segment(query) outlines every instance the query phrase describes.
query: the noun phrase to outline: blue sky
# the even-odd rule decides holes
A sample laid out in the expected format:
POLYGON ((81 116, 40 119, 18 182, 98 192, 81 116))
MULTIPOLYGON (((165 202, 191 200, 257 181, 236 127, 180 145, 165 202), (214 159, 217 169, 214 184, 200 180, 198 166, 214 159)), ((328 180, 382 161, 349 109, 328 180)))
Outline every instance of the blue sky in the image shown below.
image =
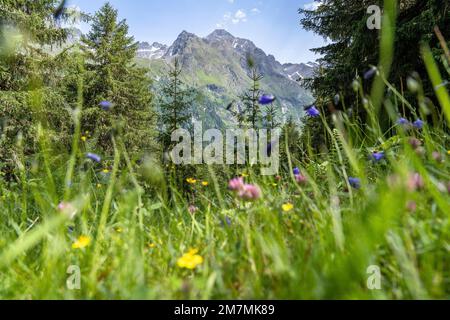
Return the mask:
MULTIPOLYGON (((299 24, 299 15, 297 10, 302 7, 311 5, 314 0, 110 0, 109 2, 119 10, 120 19, 126 19, 130 27, 130 32, 138 41, 159 42, 170 45, 176 38, 181 31, 185 30, 204 37, 215 29, 222 28, 227 30, 235 36, 252 40, 259 47, 269 54, 273 54, 280 62, 305 62, 319 58, 309 51, 309 49, 323 45, 323 39, 302 29, 299 24)), ((70 0, 69 5, 78 6, 83 12, 94 13, 106 0, 70 0)), ((83 31, 86 31, 86 27, 82 27, 83 31)))

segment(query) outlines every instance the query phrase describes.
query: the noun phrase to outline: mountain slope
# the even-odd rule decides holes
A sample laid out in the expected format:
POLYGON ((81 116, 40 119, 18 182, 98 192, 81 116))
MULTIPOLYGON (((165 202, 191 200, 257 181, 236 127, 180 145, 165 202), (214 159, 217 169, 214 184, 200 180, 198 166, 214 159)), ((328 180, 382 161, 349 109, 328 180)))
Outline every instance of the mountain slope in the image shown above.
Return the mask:
POLYGON ((254 60, 259 72, 263 74, 264 78, 261 82, 261 88, 263 92, 274 94, 280 107, 280 116, 286 117, 292 116, 299 121, 303 115, 303 107, 312 102, 311 94, 301 86, 296 80, 312 76, 315 66, 311 64, 287 64, 283 65, 276 60, 274 56, 268 55, 249 40, 238 38, 223 30, 217 30, 204 38, 199 37, 194 34, 183 31, 170 47, 157 44, 140 43, 138 55, 140 64, 150 67, 151 75, 157 80, 164 77, 173 58, 177 57, 182 63, 185 83, 200 89, 206 97, 205 104, 216 109, 208 111, 218 113, 223 118, 229 117, 221 108, 235 99, 247 89, 250 83, 248 76, 250 70, 247 65, 247 58, 249 54, 254 60))

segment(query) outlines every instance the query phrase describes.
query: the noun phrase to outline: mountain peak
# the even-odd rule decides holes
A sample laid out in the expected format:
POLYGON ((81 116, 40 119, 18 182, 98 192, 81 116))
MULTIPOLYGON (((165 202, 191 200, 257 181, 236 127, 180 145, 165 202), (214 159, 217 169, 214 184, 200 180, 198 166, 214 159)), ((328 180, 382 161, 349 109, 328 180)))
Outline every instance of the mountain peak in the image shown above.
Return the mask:
POLYGON ((215 41, 227 39, 230 40, 234 40, 235 38, 232 34, 227 31, 223 29, 216 29, 210 34, 205 38, 209 41, 215 41))

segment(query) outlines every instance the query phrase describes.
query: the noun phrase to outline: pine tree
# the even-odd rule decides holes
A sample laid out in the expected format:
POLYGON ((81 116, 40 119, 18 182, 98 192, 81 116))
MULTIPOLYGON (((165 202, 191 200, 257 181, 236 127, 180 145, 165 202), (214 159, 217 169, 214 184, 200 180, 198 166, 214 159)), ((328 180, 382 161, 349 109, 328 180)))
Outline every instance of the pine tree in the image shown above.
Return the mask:
POLYGON ((86 63, 86 73, 84 97, 85 101, 85 107, 82 118, 83 128, 93 134, 97 140, 97 147, 107 154, 112 153, 112 146, 110 137, 113 132, 115 126, 120 126, 123 134, 125 144, 131 154, 138 155, 153 150, 154 146, 154 126, 155 114, 152 108, 152 95, 150 91, 150 81, 146 75, 147 71, 136 66, 134 59, 136 55, 138 46, 133 37, 128 35, 128 26, 125 20, 118 21, 118 12, 107 2, 95 15, 92 21, 92 29, 87 35, 82 37, 82 50, 84 54, 86 63), (112 108, 106 111, 98 106, 103 100, 112 103, 112 108))
MULTIPOLYGON (((351 107, 356 103, 351 84, 356 77, 364 78, 364 74, 372 66, 377 66, 379 62, 379 31, 367 29, 367 21, 370 15, 366 12, 369 6, 376 5, 383 9, 383 1, 363 0, 323 0, 316 10, 310 10, 300 9, 302 27, 330 40, 331 43, 312 50, 322 56, 320 60, 322 67, 314 80, 305 81, 309 87, 314 90, 315 96, 331 102, 336 93, 341 93, 342 100, 338 107, 344 105, 351 107)), ((446 39, 450 42, 450 2, 439 0, 400 0, 398 4, 398 14, 395 39, 395 47, 393 61, 399 62, 393 64, 389 78, 390 82, 399 88, 406 87, 406 79, 412 72, 417 71, 423 80, 428 93, 432 93, 432 87, 428 82, 428 77, 420 57, 420 44, 424 41, 429 42, 438 60, 443 51, 434 32, 434 27, 438 26, 446 39)), ((363 83, 366 92, 370 91, 371 81, 366 79, 363 83)))
POLYGON ((61 68, 65 63, 58 57, 48 53, 48 48, 59 45, 65 42, 70 31, 59 26, 69 17, 61 1, 53 0, 36 1, 32 0, 11 0, 9 1, 0 1, 0 119, 3 123, 0 142, 0 162, 6 167, 8 172, 14 168, 15 164, 14 158, 19 154, 27 156, 36 153, 39 147, 37 129, 39 127, 47 140, 52 142, 53 147, 59 149, 66 148, 70 140, 71 123, 64 98, 55 84, 61 76, 61 68), (16 142, 18 136, 22 137, 23 150, 18 150, 16 142), (60 8, 57 16, 58 7, 60 8))
POLYGON ((263 79, 263 75, 259 73, 255 64, 252 57, 247 57, 247 63, 250 70, 249 76, 251 83, 250 87, 240 98, 243 104, 244 109, 242 110, 243 114, 243 119, 247 125, 251 125, 251 128, 256 129, 260 128, 262 124, 262 114, 259 102, 259 99, 261 95, 260 85, 260 81, 263 79))
POLYGON ((186 86, 181 79, 182 71, 182 67, 180 62, 176 57, 168 74, 168 78, 162 88, 159 103, 160 115, 159 113, 160 133, 159 139, 162 146, 163 150, 168 150, 172 147, 171 134, 176 130, 182 128, 186 128, 191 117, 189 110, 193 101, 193 90, 186 86))
POLYGON ((279 120, 279 116, 278 107, 273 103, 272 103, 266 107, 263 120, 264 120, 264 124, 265 128, 272 130, 273 130, 280 127, 281 126, 281 122, 279 120))

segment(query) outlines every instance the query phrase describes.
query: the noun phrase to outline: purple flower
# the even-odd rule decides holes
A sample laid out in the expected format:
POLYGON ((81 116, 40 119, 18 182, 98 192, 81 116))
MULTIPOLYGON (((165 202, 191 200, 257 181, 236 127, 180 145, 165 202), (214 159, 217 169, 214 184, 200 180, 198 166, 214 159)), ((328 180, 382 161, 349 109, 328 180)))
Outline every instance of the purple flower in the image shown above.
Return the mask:
POLYGON ((418 129, 419 130, 423 129, 424 123, 422 120, 419 119, 417 120, 413 123, 414 128, 418 129))
POLYGON ((104 111, 109 111, 112 107, 112 103, 108 101, 104 100, 106 101, 101 101, 99 105, 104 111))
POLYGON ((368 71, 367 70, 364 74, 364 79, 367 80, 371 79, 376 74, 377 68, 375 67, 370 68, 368 71))
POLYGON ((257 185, 245 184, 242 189, 238 191, 238 196, 243 199, 249 201, 256 200, 260 198, 261 196, 261 190, 257 185))
POLYGON ((408 120, 404 118, 400 118, 399 120, 398 118, 397 124, 400 125, 404 125, 402 126, 408 125, 410 124, 408 120))
POLYGON ((355 188, 356 189, 360 189, 361 187, 361 180, 359 178, 349 177, 348 181, 351 187, 355 188))
POLYGON ((259 99, 259 103, 262 105, 267 105, 273 103, 275 100, 276 99, 275 96, 271 95, 263 94, 259 99))
POLYGON ((384 152, 375 152, 371 154, 372 158, 375 162, 378 162, 382 160, 385 156, 384 152))
POLYGON ((319 111, 315 106, 310 106, 312 107, 309 107, 306 111, 309 116, 315 118, 313 117, 317 117, 320 116, 320 112, 319 111))
POLYGON ((99 155, 91 153, 87 153, 86 156, 89 159, 95 162, 100 163, 101 161, 101 157, 99 155))
POLYGON ((243 188, 244 186, 243 178, 241 177, 239 178, 235 178, 231 180, 230 181, 228 187, 229 189, 233 191, 237 191, 243 188))
POLYGON ((301 185, 303 185, 307 183, 307 177, 301 174, 297 174, 299 175, 295 175, 296 182, 301 185))
POLYGON ((295 175, 299 175, 300 173, 300 169, 297 167, 293 169, 293 174, 295 175))

